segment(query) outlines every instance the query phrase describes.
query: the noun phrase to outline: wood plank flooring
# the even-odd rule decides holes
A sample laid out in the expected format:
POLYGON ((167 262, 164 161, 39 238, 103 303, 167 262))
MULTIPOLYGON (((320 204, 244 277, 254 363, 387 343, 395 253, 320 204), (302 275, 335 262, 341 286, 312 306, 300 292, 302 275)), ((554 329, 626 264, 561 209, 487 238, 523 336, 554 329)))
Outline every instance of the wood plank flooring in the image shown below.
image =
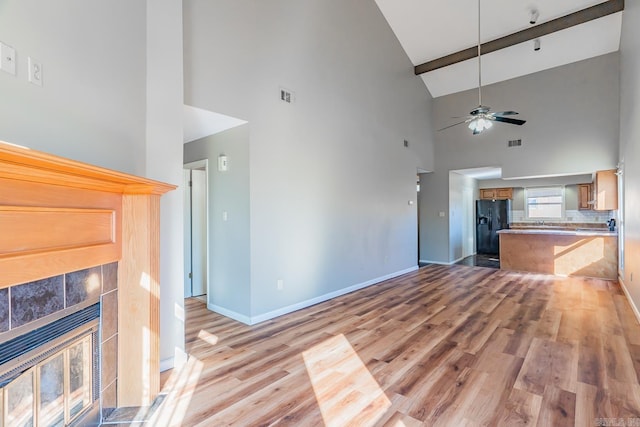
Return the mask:
POLYGON ((429 265, 415 272, 252 327, 247 326, 208 311, 200 300, 186 300, 187 347, 191 358, 181 372, 172 372, 164 386, 168 395, 150 423, 155 426, 406 426, 537 426, 640 425, 640 327, 617 282, 611 281, 517 273, 478 267, 429 265))

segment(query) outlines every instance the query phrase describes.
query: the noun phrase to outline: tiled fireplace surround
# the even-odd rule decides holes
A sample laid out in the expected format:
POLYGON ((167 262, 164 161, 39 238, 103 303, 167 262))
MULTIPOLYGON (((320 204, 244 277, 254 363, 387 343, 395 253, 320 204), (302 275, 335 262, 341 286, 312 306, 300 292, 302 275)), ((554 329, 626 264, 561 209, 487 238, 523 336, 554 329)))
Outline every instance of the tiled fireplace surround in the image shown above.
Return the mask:
POLYGON ((71 319, 101 302, 100 330, 98 334, 102 350, 100 388, 102 409, 149 406, 159 392, 159 269, 160 195, 177 188, 172 185, 82 163, 0 141, 0 346, 6 342, 5 350, 16 336, 37 331, 51 319, 58 323, 58 318, 71 319))
POLYGON ((94 396, 96 407, 80 420, 82 425, 98 422, 100 409, 103 418, 116 408, 117 398, 117 353, 118 325, 117 272, 118 266, 116 262, 107 264, 0 289, 0 345, 9 340, 17 338, 31 330, 83 309, 99 302, 100 306, 99 338, 100 360, 98 377, 99 381, 99 396, 94 396))

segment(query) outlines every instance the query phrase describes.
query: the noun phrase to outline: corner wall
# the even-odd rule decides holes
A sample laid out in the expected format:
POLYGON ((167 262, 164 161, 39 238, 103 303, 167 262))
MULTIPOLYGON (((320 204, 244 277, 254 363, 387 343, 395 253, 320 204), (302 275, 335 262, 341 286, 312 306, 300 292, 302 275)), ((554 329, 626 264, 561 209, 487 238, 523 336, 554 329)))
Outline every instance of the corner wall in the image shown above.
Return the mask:
POLYGON ((176 185, 177 189, 166 194, 161 198, 160 227, 160 324, 161 334, 160 345, 161 371, 177 366, 181 366, 186 360, 184 336, 183 252, 184 248, 183 229, 183 160, 183 85, 182 0, 148 0, 146 23, 147 37, 146 62, 146 136, 145 157, 146 161, 145 176, 176 185))
POLYGON ((431 98, 374 1, 308 0, 282 0, 265 2, 253 0, 185 0, 185 96, 187 104, 247 120, 251 123, 250 150, 251 317, 266 318, 286 308, 308 303, 417 266, 416 169, 433 170, 433 150, 430 119, 431 98), (281 86, 294 92, 294 101, 289 104, 279 100, 281 86), (276 285, 280 279, 284 285, 280 291, 276 285))

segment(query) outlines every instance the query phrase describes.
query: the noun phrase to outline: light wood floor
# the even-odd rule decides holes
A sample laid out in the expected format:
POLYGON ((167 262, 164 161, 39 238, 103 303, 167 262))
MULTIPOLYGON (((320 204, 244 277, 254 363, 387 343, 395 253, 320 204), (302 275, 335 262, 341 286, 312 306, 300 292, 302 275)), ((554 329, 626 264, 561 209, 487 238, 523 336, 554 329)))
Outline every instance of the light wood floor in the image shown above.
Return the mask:
POLYGON ((191 358, 181 372, 173 372, 164 385, 169 394, 153 420, 152 425, 217 426, 229 425, 354 426, 486 425, 569 426, 619 425, 640 426, 640 328, 617 282, 513 273, 485 268, 429 265, 418 271, 252 327, 246 326, 206 310, 202 301, 186 300, 187 345, 191 358))

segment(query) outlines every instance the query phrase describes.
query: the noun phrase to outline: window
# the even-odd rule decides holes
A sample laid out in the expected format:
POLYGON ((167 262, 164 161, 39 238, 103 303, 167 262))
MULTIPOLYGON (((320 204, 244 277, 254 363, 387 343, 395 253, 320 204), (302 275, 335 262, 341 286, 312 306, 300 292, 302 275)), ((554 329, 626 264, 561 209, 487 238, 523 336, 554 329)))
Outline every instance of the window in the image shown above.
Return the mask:
POLYGON ((526 216, 529 219, 559 219, 564 217, 564 186, 557 186, 553 187, 547 187, 525 188, 526 216))

